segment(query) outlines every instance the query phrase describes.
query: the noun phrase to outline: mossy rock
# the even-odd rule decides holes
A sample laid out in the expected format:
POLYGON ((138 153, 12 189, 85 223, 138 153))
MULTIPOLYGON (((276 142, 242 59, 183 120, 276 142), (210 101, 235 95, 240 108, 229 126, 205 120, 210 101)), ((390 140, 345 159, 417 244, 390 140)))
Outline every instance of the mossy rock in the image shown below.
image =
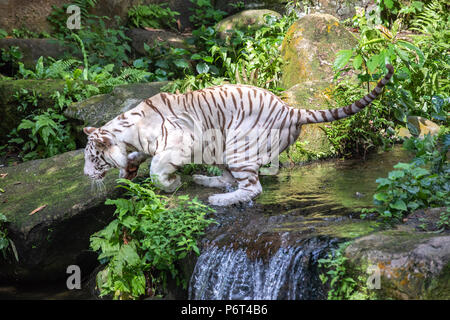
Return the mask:
MULTIPOLYGON (((104 227, 113 217, 114 207, 104 205, 106 198, 115 198, 121 191, 115 188, 118 170, 111 170, 107 175, 104 181, 105 190, 102 192, 96 191, 89 179, 83 175, 84 157, 84 150, 76 150, 50 158, 26 162, 12 167, 0 168, 0 174, 6 174, 5 178, 0 178, 0 187, 5 191, 0 194, 0 212, 6 216, 9 222, 7 226, 9 236, 13 241, 18 253, 18 262, 11 256, 8 262, 0 260, 0 279, 6 281, 16 280, 33 281, 64 278, 67 266, 73 264, 80 265, 83 272, 87 272, 89 267, 96 263, 96 256, 93 252, 89 252, 89 236, 104 227), (45 205, 43 209, 31 214, 36 209, 45 205)), ((148 174, 143 164, 141 174, 148 174)))
POLYGON ((7 135, 10 131, 18 126, 23 118, 37 109, 46 110, 54 105, 55 103, 51 97, 56 91, 62 91, 65 85, 65 80, 0 80, 0 119, 3 119, 0 122, 0 144, 3 144, 7 142, 7 135), (17 107, 21 104, 14 98, 14 94, 21 91, 21 89, 26 89, 31 96, 34 91, 39 97, 37 107, 29 105, 25 111, 19 111, 17 107))
POLYGON ((348 264, 353 279, 368 277, 367 271, 369 266, 373 266, 379 270, 380 278, 380 288, 376 290, 376 297, 380 299, 439 299, 446 300, 450 299, 450 233, 421 232, 408 225, 403 225, 392 230, 382 231, 357 239, 346 249, 345 254, 348 259, 348 264))
POLYGON ((281 17, 279 13, 271 10, 263 9, 258 10, 245 10, 233 15, 226 18, 216 24, 216 30, 221 38, 225 39, 227 35, 237 30, 245 30, 248 28, 252 30, 258 29, 262 27, 266 24, 266 16, 281 17))
MULTIPOLYGON (((441 127, 432 121, 422 117, 416 116, 408 116, 407 120, 409 124, 415 128, 414 136, 415 134, 421 138, 424 138, 425 135, 429 134, 433 136, 437 134, 441 127)), ((398 132, 397 135, 402 138, 408 138, 413 136, 409 129, 405 127, 401 127, 398 132)))
POLYGON ((56 39, 27 39, 5 38, 0 40, 0 49, 8 49, 13 46, 17 46, 24 56, 21 60, 26 68, 34 68, 38 59, 42 56, 47 57, 51 57, 57 60, 67 58, 71 58, 75 57, 80 59, 82 57, 76 50, 63 42, 56 39))
POLYGON ((166 82, 154 82, 152 83, 130 84, 115 87, 110 94, 97 95, 77 103, 73 104, 66 109, 64 113, 68 118, 75 119, 84 122, 86 125, 98 127, 103 125, 117 116, 133 108, 145 99, 159 93, 161 88, 168 83, 166 82))
MULTIPOLYGON (((291 107, 302 109, 306 109, 321 110, 336 107, 332 98, 332 94, 333 88, 331 83, 326 81, 307 81, 300 84, 296 84, 288 90, 284 92, 283 100, 288 103, 291 107)), ((290 151, 292 160, 298 162, 320 158, 324 158, 333 154, 333 149, 324 131, 324 126, 329 124, 313 124, 303 125, 297 142, 292 146, 290 151)))
POLYGON ((294 23, 288 30, 282 44, 282 56, 286 63, 282 69, 282 76, 281 85, 285 88, 290 88, 295 85, 307 81, 331 81, 334 73, 332 67, 337 51, 345 49, 351 49, 356 45, 356 41, 353 35, 342 26, 336 18, 328 14, 311 14, 303 17, 294 23))

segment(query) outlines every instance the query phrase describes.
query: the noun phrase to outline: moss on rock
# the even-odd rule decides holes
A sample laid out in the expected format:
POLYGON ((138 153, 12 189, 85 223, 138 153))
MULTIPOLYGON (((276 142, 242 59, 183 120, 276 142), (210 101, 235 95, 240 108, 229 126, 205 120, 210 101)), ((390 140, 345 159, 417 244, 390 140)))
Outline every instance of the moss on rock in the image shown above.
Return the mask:
POLYGON ((244 30, 248 28, 255 30, 262 27, 266 24, 266 16, 269 15, 275 17, 281 17, 281 15, 275 11, 264 9, 260 9, 258 10, 245 10, 233 15, 228 17, 217 23, 216 30, 221 38, 224 39, 229 32, 233 32, 236 30, 244 30))
POLYGON ((109 94, 98 95, 77 103, 73 104, 67 108, 64 114, 70 118, 82 121, 87 125, 98 127, 103 125, 107 122, 124 112, 128 111, 136 106, 145 99, 159 93, 161 88, 168 83, 166 82, 152 82, 154 83, 133 84, 123 85, 115 87, 113 91, 109 94))
POLYGON ((410 226, 403 225, 391 230, 378 232, 356 240, 346 249, 345 254, 348 259, 349 267, 353 279, 360 277, 368 278, 368 267, 373 266, 379 270, 380 278, 380 287, 375 295, 380 299, 450 299, 450 233, 442 234, 419 232, 410 226))
POLYGON ((290 88, 296 84, 308 81, 324 80, 331 81, 333 74, 332 67, 335 57, 336 52, 343 49, 351 49, 357 43, 352 34, 343 27, 336 18, 328 14, 312 14, 305 16, 294 23, 289 29, 286 34, 282 44, 282 57, 287 62, 282 70, 283 75, 281 85, 286 88, 290 88))
MULTIPOLYGON (((106 198, 118 196, 120 190, 115 188, 118 170, 111 170, 107 175, 104 181, 105 190, 101 192, 95 189, 90 180, 83 175, 84 157, 83 150, 75 150, 51 158, 26 162, 12 167, 0 168, 0 173, 7 175, 0 180, 0 186, 4 191, 0 196, 0 211, 7 217, 9 234, 16 246, 19 257, 19 263, 8 264, 0 262, 0 278, 4 277, 37 281, 54 273, 53 278, 65 277, 65 268, 69 265, 87 262, 81 258, 89 247, 89 236, 103 227, 112 219, 113 207, 104 205, 106 198), (43 206, 41 210, 31 214, 36 209, 43 206)), ((91 252, 91 260, 95 261, 97 257, 91 252)), ((140 172, 145 174, 144 164, 140 172)))

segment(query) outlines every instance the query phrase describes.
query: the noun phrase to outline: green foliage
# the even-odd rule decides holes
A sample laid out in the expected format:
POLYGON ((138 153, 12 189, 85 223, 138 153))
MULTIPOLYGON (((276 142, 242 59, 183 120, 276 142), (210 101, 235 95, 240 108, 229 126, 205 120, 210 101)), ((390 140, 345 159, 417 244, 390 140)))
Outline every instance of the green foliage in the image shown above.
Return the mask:
POLYGON ((205 26, 209 26, 213 25, 219 21, 223 19, 226 14, 224 11, 215 9, 211 1, 212 0, 189 0, 195 6, 189 9, 193 12, 189 19, 195 27, 205 26))
POLYGON ((396 223, 401 222, 404 215, 412 211, 423 208, 445 206, 449 206, 450 176, 450 167, 448 163, 447 154, 450 146, 444 142, 450 140, 449 133, 440 135, 440 139, 428 135, 422 140, 415 138, 411 138, 405 141, 404 146, 406 149, 414 152, 417 156, 409 163, 399 163, 393 167, 397 170, 390 172, 387 178, 380 178, 375 181, 378 183, 377 191, 373 197, 376 208, 363 210, 363 218, 370 212, 376 212, 384 223, 396 223))
POLYGON ((73 71, 75 65, 79 65, 79 61, 74 59, 64 60, 60 60, 52 62, 48 67, 45 67, 44 62, 44 57, 41 56, 38 60, 34 69, 35 70, 25 68, 23 63, 19 62, 19 68, 18 73, 16 77, 24 79, 37 79, 41 80, 48 79, 63 79, 72 76, 73 71))
POLYGON ((319 267, 323 268, 327 270, 326 274, 320 274, 319 276, 323 284, 328 282, 330 289, 328 292, 328 299, 333 300, 350 299, 355 292, 358 283, 352 278, 347 275, 347 269, 345 264, 348 259, 344 254, 345 249, 351 242, 347 242, 339 245, 339 248, 329 253, 327 257, 319 260, 319 267))
MULTIPOLYGON (((0 213, 0 252, 1 252, 4 259, 8 259, 9 257, 8 252, 12 251, 13 255, 18 263, 19 259, 17 251, 13 241, 8 237, 8 231, 6 225, 8 223, 8 219, 7 218, 4 214, 0 213)), ((0 187, 0 192, 2 192, 2 190, 0 187)))
POLYGON ((198 50, 191 55, 190 60, 194 62, 195 75, 188 74, 185 79, 174 86, 182 92, 187 88, 201 88, 210 83, 216 84, 221 81, 232 83, 241 83, 254 85, 271 90, 276 93, 280 93, 279 82, 281 75, 281 67, 283 62, 279 50, 285 33, 289 27, 297 18, 296 13, 292 13, 279 19, 271 16, 266 16, 266 25, 257 30, 249 29, 242 31, 236 30, 226 39, 220 39, 213 27, 202 26, 192 32, 192 37, 186 41, 198 50))
MULTIPOLYGON (((379 149, 386 150, 396 141, 393 120, 388 120, 393 118, 393 111, 389 106, 385 105, 378 100, 374 100, 370 106, 353 116, 324 126, 324 130, 333 148, 334 153, 339 156, 349 157, 353 155, 358 155, 364 157, 370 152, 379 149)), ((344 80, 337 84, 333 91, 332 95, 337 105, 342 106, 350 104, 358 100, 365 95, 364 89, 360 86, 350 81, 344 80)))
POLYGON ((169 276, 186 288, 187 282, 180 273, 177 267, 177 261, 184 258, 191 252, 200 253, 196 241, 203 231, 213 220, 205 218, 213 210, 202 204, 195 198, 191 200, 186 196, 179 196, 175 198, 169 198, 156 194, 150 179, 145 180, 141 185, 124 179, 119 179, 120 187, 126 189, 129 199, 120 198, 106 201, 107 204, 116 206, 115 214, 117 218, 110 223, 107 227, 91 236, 91 248, 100 253, 99 260, 105 265, 105 269, 97 275, 97 285, 101 292, 101 296, 113 294, 115 299, 136 299, 145 295, 149 296, 160 295, 166 285, 169 276))
POLYGON ((47 111, 43 113, 35 116, 30 119, 23 119, 17 128, 13 133, 14 138, 10 139, 9 143, 19 145, 23 159, 27 160, 50 157, 67 151, 74 150, 76 147, 75 141, 70 132, 70 127, 65 125, 66 118, 62 115, 52 111, 47 111), (24 130, 24 135, 19 134, 24 130))
MULTIPOLYGON (((447 117, 447 111, 450 101, 448 93, 450 75, 449 64, 450 59, 448 39, 450 18, 445 6, 436 0, 427 5, 408 11, 412 14, 410 20, 413 30, 421 34, 405 37, 400 19, 393 21, 391 30, 381 25, 373 26, 362 11, 353 18, 354 25, 360 30, 357 46, 351 50, 342 50, 337 53, 334 67, 336 71, 335 78, 352 69, 357 71, 358 82, 356 86, 341 79, 334 93, 336 100, 347 104, 359 98, 354 95, 356 91, 360 96, 365 93, 356 87, 366 88, 368 92, 378 79, 385 74, 385 63, 391 63, 395 69, 395 74, 379 100, 374 101, 371 107, 355 116, 332 124, 325 130, 339 156, 357 153, 364 154, 371 149, 384 148, 396 140, 393 136, 395 126, 407 124, 407 115, 422 116, 444 124, 447 117)), ((406 14, 407 10, 402 8, 401 12, 406 14)), ((410 130, 415 130, 409 125, 410 130)))
POLYGON ((89 65, 101 65, 114 64, 114 70, 119 71, 124 64, 129 64, 129 55, 131 52, 131 46, 127 43, 131 40, 125 34, 126 28, 121 26, 119 17, 115 17, 118 29, 106 28, 105 20, 110 20, 110 17, 101 17, 89 14, 88 10, 94 7, 97 1, 91 0, 79 0, 74 3, 80 7, 82 19, 81 24, 81 29, 74 32, 66 27, 66 21, 67 17, 66 10, 68 5, 66 4, 61 8, 53 6, 53 10, 48 19, 54 30, 53 36, 64 42, 64 46, 69 46, 74 52, 80 53, 88 59, 89 65))
POLYGON ((23 55, 19 47, 15 46, 12 46, 7 49, 3 48, 0 50, 1 54, 0 65, 1 68, 7 69, 7 74, 12 75, 16 72, 19 66, 20 62, 19 62, 23 57, 23 55))
POLYGON ((7 31, 4 31, 6 30, 0 28, 0 39, 6 38, 8 35, 7 31))
POLYGON ((0 250, 3 254, 5 258, 6 251, 9 245, 9 241, 7 237, 7 231, 4 225, 5 223, 6 225, 7 220, 6 216, 1 213, 0 214, 0 250))
POLYGON ((141 28, 146 27, 158 29, 167 28, 172 29, 176 29, 176 16, 180 15, 180 12, 173 11, 169 8, 164 8, 167 6, 167 2, 162 4, 154 4, 133 6, 128 12, 129 22, 130 26, 141 28))
POLYGON ((441 213, 439 221, 437 223, 437 227, 439 228, 443 228, 450 229, 450 208, 446 208, 448 209, 446 211, 441 213))
POLYGON ((217 85, 223 84, 227 80, 222 77, 215 77, 209 73, 203 73, 196 76, 192 75, 187 75, 182 79, 177 79, 168 83, 168 84, 164 86, 161 90, 173 93, 181 92, 183 93, 197 90, 217 85))
POLYGON ((19 91, 15 92, 13 96, 14 98, 19 104, 17 108, 18 111, 23 112, 30 108, 29 107, 30 105, 36 107, 38 106, 39 101, 42 97, 41 94, 37 93, 34 89, 30 92, 26 89, 23 88, 19 91))
POLYGON ((146 70, 151 70, 152 74, 152 81, 166 81, 172 79, 176 79, 184 76, 185 71, 188 71, 191 67, 187 59, 187 58, 190 53, 187 49, 172 47, 164 42, 159 42, 155 41, 152 47, 144 43, 144 48, 147 53, 147 57, 145 59, 141 59, 134 62, 135 66, 137 62, 142 61, 140 66, 145 66, 146 70))

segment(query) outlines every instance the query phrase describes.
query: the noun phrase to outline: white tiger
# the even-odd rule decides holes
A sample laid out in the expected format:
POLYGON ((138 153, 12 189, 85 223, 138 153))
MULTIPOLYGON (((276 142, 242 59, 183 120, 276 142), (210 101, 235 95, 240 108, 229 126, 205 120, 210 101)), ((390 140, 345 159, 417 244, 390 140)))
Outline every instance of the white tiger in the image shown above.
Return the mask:
POLYGON ((387 64, 388 73, 379 82, 373 91, 358 101, 344 107, 328 110, 316 110, 296 109, 289 106, 275 95, 267 90, 247 85, 222 85, 183 94, 160 93, 143 101, 134 108, 118 116, 100 128, 87 127, 83 130, 88 136, 88 141, 85 151, 85 161, 84 174, 93 179, 102 179, 108 169, 115 167, 120 168, 120 177, 131 179, 136 175, 139 164, 147 158, 152 156, 150 174, 158 186, 165 191, 172 192, 181 185, 180 177, 174 173, 180 166, 199 161, 209 164, 220 164, 224 170, 221 177, 193 176, 195 182, 204 186, 221 188, 238 185, 235 191, 209 196, 209 204, 223 206, 251 200, 263 191, 258 178, 259 168, 274 161, 278 155, 296 140, 303 124, 335 121, 354 114, 371 103, 380 93, 393 74, 393 67, 387 64), (208 139, 201 137, 207 133, 208 139))

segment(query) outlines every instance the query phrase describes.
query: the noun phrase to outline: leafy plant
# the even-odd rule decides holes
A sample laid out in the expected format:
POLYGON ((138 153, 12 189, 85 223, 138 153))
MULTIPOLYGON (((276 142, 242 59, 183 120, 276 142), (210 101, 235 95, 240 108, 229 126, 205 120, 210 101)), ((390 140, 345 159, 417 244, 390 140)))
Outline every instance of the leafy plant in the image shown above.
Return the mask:
POLYGON ((80 64, 80 61, 74 59, 64 60, 60 60, 52 62, 47 68, 44 62, 44 57, 41 56, 38 60, 34 69, 35 70, 25 68, 23 63, 19 62, 19 68, 17 76, 18 78, 29 79, 37 79, 41 80, 48 79, 63 79, 72 76, 73 71, 75 66, 80 64))
POLYGON ((166 28, 175 29, 176 23, 176 16, 180 15, 180 13, 176 11, 172 11, 170 8, 166 8, 168 4, 166 2, 161 4, 155 4, 141 5, 133 6, 128 12, 129 24, 134 27, 143 28, 141 27, 146 27, 158 29, 166 28))
POLYGON ((8 219, 7 218, 4 214, 0 213, 0 251, 2 254, 4 259, 8 259, 8 251, 11 250, 17 262, 19 261, 19 259, 17 251, 13 241, 8 237, 8 233, 7 231, 6 224, 8 223, 8 219))
MULTIPOLYGON (((396 141, 393 120, 388 120, 393 118, 393 110, 388 106, 382 103, 378 100, 374 100, 371 105, 355 115, 339 121, 337 121, 323 127, 328 139, 332 146, 335 155, 347 157, 356 155, 364 157, 372 151, 379 149, 386 150, 396 141)), ((331 93, 337 105, 343 106, 351 103, 361 98, 365 93, 363 88, 357 84, 344 80, 337 84, 331 93)))
POLYGON ((211 1, 212 0, 189 0, 195 6, 189 9, 193 12, 189 19, 195 27, 199 27, 203 25, 205 26, 209 26, 213 25, 222 19, 226 14, 224 11, 215 9, 211 1))
MULTIPOLYGON (((373 197, 376 208, 363 210, 363 218, 370 212, 376 212, 385 223, 396 223, 401 222, 404 215, 412 211, 423 208, 442 206, 448 206, 449 202, 449 174, 450 170, 447 158, 447 154, 449 146, 444 144, 441 148, 437 150, 438 139, 428 135, 423 141, 414 143, 415 137, 405 141, 405 148, 412 150, 416 149, 416 158, 409 163, 399 163, 394 166, 395 170, 390 172, 387 178, 379 178, 375 181, 378 183, 377 192, 373 197)), ((449 134, 440 136, 445 140, 449 140, 449 134)))
POLYGON ((147 53, 146 59, 141 61, 146 67, 146 68, 152 72, 154 81, 165 81, 179 78, 184 76, 185 72, 190 69, 190 65, 187 59, 190 53, 188 50, 181 48, 175 48, 170 46, 164 42, 157 42, 155 41, 152 47, 144 43, 144 48, 147 53))
POLYGON ((15 92, 13 96, 15 100, 19 103, 17 109, 19 112, 23 112, 27 110, 30 105, 36 107, 38 106, 39 100, 40 99, 42 98, 41 94, 37 93, 34 89, 30 93, 27 89, 21 88, 22 89, 16 92, 15 92))
POLYGON ((330 252, 326 258, 318 259, 319 267, 323 268, 327 270, 326 274, 320 274, 319 276, 323 284, 328 282, 330 289, 328 292, 328 300, 334 300, 349 299, 354 293, 358 283, 352 278, 347 275, 347 269, 345 264, 348 259, 344 254, 345 249, 351 242, 347 242, 339 245, 337 249, 330 252))
POLYGON ((177 268, 177 261, 184 258, 191 252, 200 253, 195 240, 203 233, 204 228, 214 221, 205 217, 212 210, 195 199, 190 200, 187 196, 181 196, 169 198, 156 194, 150 179, 145 180, 141 185, 124 179, 119 179, 119 187, 127 190, 128 199, 121 198, 113 200, 107 199, 106 204, 117 206, 115 214, 117 218, 104 229, 91 236, 91 248, 100 253, 99 260, 105 265, 105 269, 97 274, 97 284, 102 296, 112 294, 115 299, 136 299, 144 295, 154 296, 162 293, 169 276, 185 287, 188 283, 182 276, 177 268))
POLYGON ((1 67, 6 70, 7 74, 11 75, 11 76, 15 74, 19 66, 20 62, 20 61, 23 57, 23 55, 19 47, 15 46, 11 46, 7 49, 3 48, 0 50, 1 54, 0 67, 1 67))
POLYGON ((29 160, 37 158, 44 158, 53 156, 67 151, 74 150, 76 147, 75 141, 70 132, 70 127, 67 127, 63 122, 67 120, 64 116, 52 111, 47 111, 42 114, 32 117, 32 119, 23 119, 15 132, 15 137, 10 139, 9 143, 19 145, 24 160, 29 160), (26 135, 22 138, 20 134, 23 130, 26 135))

